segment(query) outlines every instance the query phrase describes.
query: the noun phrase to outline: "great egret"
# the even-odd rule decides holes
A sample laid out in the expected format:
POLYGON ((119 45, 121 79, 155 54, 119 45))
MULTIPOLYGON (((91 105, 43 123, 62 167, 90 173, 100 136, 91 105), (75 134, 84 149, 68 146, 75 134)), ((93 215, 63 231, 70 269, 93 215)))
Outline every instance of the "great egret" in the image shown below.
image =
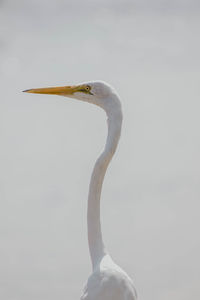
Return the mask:
POLYGON ((137 297, 133 282, 130 278, 112 259, 104 245, 101 232, 100 213, 100 199, 102 186, 106 170, 116 150, 120 136, 122 120, 122 113, 120 100, 115 90, 107 84, 101 81, 95 81, 86 83, 70 86, 42 88, 25 90, 24 92, 42 94, 49 94, 65 96, 88 102, 96 105, 104 109, 107 115, 108 133, 104 150, 96 162, 93 171, 91 178, 89 190, 87 218, 88 230, 88 237, 89 249, 92 263, 93 271, 88 280, 85 288, 81 297, 81 300, 136 300, 137 297))

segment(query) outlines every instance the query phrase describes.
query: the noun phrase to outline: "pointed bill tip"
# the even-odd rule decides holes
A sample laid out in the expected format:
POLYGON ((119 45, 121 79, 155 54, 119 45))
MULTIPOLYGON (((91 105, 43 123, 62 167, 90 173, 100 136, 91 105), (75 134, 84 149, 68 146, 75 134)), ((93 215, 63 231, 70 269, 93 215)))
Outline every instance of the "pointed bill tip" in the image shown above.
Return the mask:
POLYGON ((25 90, 21 91, 23 92, 30 93, 31 90, 29 89, 25 90))

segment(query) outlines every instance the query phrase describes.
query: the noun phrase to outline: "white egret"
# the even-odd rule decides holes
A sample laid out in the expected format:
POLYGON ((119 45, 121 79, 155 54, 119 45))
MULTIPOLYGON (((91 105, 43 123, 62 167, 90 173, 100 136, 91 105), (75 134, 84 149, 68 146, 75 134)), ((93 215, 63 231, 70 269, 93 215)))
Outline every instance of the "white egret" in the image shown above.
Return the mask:
POLYGON ((85 288, 81 297, 81 300, 137 300, 136 292, 131 278, 114 262, 106 249, 102 238, 100 216, 100 199, 103 181, 108 166, 116 150, 120 136, 121 131, 122 117, 121 103, 119 97, 114 89, 106 83, 99 81, 96 81, 70 86, 43 88, 27 90, 23 92, 42 94, 51 94, 65 96, 94 104, 104 109, 107 115, 108 133, 104 150, 96 162, 93 171, 91 178, 89 190, 87 218, 88 230, 88 240, 91 259, 92 263, 93 271, 88 280, 85 288))

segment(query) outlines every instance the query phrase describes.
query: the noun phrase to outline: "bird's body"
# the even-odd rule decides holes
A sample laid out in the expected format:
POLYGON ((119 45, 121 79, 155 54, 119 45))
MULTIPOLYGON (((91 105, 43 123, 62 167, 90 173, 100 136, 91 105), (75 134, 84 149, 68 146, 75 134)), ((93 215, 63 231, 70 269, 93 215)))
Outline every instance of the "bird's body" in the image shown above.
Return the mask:
POLYGON ((136 292, 131 278, 117 265, 113 261, 104 245, 101 232, 100 211, 100 200, 103 181, 108 166, 116 150, 121 132, 122 116, 121 103, 119 97, 115 91, 106 83, 97 81, 95 82, 84 83, 76 86, 67 86, 61 87, 26 90, 26 92, 44 94, 55 94, 73 98, 94 104, 104 109, 107 115, 108 130, 108 134, 104 150, 97 160, 92 173, 90 184, 88 200, 87 222, 88 226, 88 240, 91 259, 92 263, 93 271, 88 280, 85 288, 81 297, 81 300, 137 300, 136 292))
POLYGON ((81 297, 81 300, 136 300, 136 292, 132 281, 130 277, 117 265, 116 265, 107 253, 100 261, 89 278, 85 288, 81 297))

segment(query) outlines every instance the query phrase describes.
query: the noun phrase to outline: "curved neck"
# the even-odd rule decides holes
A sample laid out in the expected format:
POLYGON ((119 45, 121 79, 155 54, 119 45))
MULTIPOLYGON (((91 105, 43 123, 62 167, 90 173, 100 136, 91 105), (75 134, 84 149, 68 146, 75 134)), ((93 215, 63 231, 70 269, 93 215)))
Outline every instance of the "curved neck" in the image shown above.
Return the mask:
POLYGON ((108 120, 108 133, 105 147, 103 152, 97 160, 94 167, 91 178, 89 190, 88 203, 87 221, 88 225, 88 238, 90 254, 92 262, 93 270, 103 256, 107 253, 103 242, 101 230, 100 215, 100 201, 102 186, 105 174, 108 166, 114 154, 117 147, 121 132, 122 116, 121 106, 119 101, 116 101, 112 107, 104 108, 107 114, 108 120))

